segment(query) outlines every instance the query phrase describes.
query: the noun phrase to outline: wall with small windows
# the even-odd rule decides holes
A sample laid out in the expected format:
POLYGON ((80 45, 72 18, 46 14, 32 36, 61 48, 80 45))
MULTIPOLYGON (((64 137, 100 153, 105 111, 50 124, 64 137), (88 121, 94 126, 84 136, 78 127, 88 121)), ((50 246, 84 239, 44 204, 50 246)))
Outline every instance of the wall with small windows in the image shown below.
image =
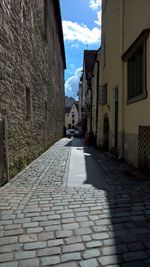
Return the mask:
MULTIPOLYGON (((149 16, 150 2, 137 0, 138 1, 125 1, 124 6, 124 56, 123 60, 124 68, 124 155, 127 160, 136 166, 140 165, 139 164, 139 127, 146 127, 150 126, 150 117, 149 115, 150 99, 150 37, 149 33, 150 23, 149 16)), ((150 165, 150 161, 148 164, 150 165)))
POLYGON ((100 74, 100 97, 105 86, 107 83, 107 103, 103 103, 99 98, 98 141, 98 145, 102 147, 105 139, 104 115, 107 114, 109 125, 109 149, 116 153, 119 157, 123 157, 128 162, 136 166, 141 166, 140 161, 142 152, 145 159, 144 166, 149 165, 150 167, 150 157, 146 157, 149 153, 150 142, 149 137, 144 144, 145 149, 141 152, 142 142, 147 134, 149 135, 150 119, 149 113, 150 101, 150 22, 149 17, 150 1, 146 0, 139 0, 133 1, 129 0, 111 1, 102 0, 102 35, 100 74))
POLYGON ((14 175, 53 144, 54 142, 63 137, 64 119, 64 80, 65 58, 59 1, 55 0, 25 0, 11 1, 7 0, 1 2, 0 7, 0 113, 6 114, 8 123, 8 149, 10 176, 14 175))

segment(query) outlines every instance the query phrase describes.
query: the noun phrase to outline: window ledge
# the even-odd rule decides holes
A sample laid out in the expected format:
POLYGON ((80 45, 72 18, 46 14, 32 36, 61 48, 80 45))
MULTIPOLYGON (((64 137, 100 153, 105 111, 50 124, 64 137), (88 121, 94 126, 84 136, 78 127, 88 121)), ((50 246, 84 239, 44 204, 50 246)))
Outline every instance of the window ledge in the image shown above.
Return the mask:
POLYGON ((127 99, 127 104, 126 102, 127 105, 137 102, 141 100, 143 100, 147 98, 147 93, 145 89, 145 92, 143 94, 133 97, 129 99, 127 99))

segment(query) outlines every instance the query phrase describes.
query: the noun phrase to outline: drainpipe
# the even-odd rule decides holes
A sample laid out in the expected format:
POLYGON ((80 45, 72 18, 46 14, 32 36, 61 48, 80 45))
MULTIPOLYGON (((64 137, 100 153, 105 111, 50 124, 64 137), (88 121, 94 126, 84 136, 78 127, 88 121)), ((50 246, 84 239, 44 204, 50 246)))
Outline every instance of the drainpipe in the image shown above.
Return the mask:
MULTIPOLYGON (((98 122, 98 106, 99 92, 99 66, 100 68, 99 64, 100 66, 99 62, 100 64, 99 60, 96 60, 97 64, 97 80, 96 95, 96 134, 97 136, 98 122)), ((97 144, 97 139, 96 142, 97 144)))
MULTIPOLYGON (((121 79, 122 95, 122 99, 121 97, 122 105, 122 118, 121 116, 122 124, 122 139, 121 141, 122 143, 121 156, 123 159, 124 155, 124 130, 125 128, 124 123, 125 125, 124 118, 124 63, 125 62, 121 61, 121 79)), ((121 57, 124 52, 124 0, 121 0, 121 17, 120 15, 121 20, 120 23, 121 21, 120 36, 120 47, 121 57)))

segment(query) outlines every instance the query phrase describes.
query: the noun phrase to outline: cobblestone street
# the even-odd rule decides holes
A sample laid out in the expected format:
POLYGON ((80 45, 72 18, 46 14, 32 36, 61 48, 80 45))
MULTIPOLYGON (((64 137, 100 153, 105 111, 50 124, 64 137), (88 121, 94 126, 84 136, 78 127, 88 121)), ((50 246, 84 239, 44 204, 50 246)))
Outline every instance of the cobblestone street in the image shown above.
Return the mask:
MULTIPOLYGON (((9 182, 0 189, 0 209, 1 213, 0 224, 0 267, 36 267, 40 266, 71 267, 121 266, 126 267, 150 266, 150 181, 138 180, 128 174, 126 164, 116 159, 112 159, 93 148, 78 146, 74 140, 64 138, 59 141, 26 168, 9 182), (82 150, 85 157, 85 164, 87 175, 87 180, 80 185, 74 181, 68 182, 68 175, 70 178, 71 155, 73 147, 77 147, 78 151, 82 150), (95 166, 91 173, 90 158, 95 166), (99 173, 99 180, 94 178, 94 173, 99 173)), ((74 162, 77 170, 79 168, 78 164, 74 162)))

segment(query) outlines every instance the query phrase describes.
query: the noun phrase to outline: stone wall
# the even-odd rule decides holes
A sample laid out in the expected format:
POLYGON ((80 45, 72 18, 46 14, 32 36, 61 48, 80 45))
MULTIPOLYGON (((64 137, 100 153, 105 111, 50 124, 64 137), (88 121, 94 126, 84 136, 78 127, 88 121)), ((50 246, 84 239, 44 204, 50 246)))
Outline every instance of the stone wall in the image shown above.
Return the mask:
POLYGON ((2 0, 0 3, 0 113, 7 114, 8 126, 8 149, 9 157, 10 177, 18 172, 55 142, 63 136, 64 118, 64 63, 62 42, 60 35, 61 31, 55 7, 55 0, 48 0, 48 14, 46 22, 47 30, 47 39, 44 33, 44 0, 2 0))

